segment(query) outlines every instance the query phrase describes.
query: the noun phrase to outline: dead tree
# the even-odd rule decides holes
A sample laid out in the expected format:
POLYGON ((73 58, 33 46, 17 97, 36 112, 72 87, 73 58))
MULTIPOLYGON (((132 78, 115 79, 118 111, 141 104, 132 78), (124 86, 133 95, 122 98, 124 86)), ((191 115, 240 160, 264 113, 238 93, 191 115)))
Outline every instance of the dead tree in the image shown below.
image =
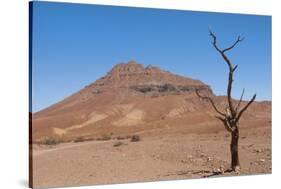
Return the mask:
POLYGON ((212 39, 212 45, 221 56, 226 63, 228 67, 228 74, 227 97, 227 108, 223 111, 219 110, 211 97, 201 95, 197 89, 196 94, 202 99, 209 101, 213 108, 217 113, 219 115, 215 116, 215 117, 222 122, 228 132, 229 131, 231 134, 231 142, 230 146, 231 156, 231 169, 234 171, 239 171, 240 167, 238 150, 239 132, 239 120, 243 114, 256 98, 256 94, 254 94, 250 101, 247 102, 244 107, 240 108, 244 93, 244 88, 243 90, 240 99, 236 105, 233 100, 231 94, 232 93, 233 75, 238 66, 238 65, 233 66, 230 60, 227 56, 226 53, 235 47, 238 43, 244 40, 239 35, 235 42, 229 47, 224 49, 220 49, 217 45, 217 39, 214 33, 210 30, 210 35, 212 39))

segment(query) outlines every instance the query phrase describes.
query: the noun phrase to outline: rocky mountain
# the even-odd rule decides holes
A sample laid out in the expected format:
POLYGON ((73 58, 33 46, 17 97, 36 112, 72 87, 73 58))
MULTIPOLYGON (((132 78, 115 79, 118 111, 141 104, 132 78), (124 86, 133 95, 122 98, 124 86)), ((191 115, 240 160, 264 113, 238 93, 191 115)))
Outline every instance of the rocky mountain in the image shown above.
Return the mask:
MULTIPOLYGON (((199 90, 201 94, 207 95, 211 96, 222 110, 225 108, 225 97, 214 95, 210 87, 201 81, 173 74, 167 71, 164 71, 157 67, 151 66, 146 67, 133 61, 126 63, 120 63, 115 66, 103 77, 63 100, 41 111, 34 113, 32 117, 33 141, 41 140, 48 136, 58 137, 66 140, 70 140, 81 136, 86 137, 98 137, 109 133, 114 136, 124 136, 135 133, 142 134, 152 134, 156 132, 165 134, 177 132, 181 133, 192 132, 211 132, 224 129, 214 117, 214 112, 208 102, 203 101, 196 96, 195 90, 199 90)), ((271 102, 255 102, 245 114, 245 127, 255 127, 255 122, 257 121, 266 123, 271 120, 271 102)))

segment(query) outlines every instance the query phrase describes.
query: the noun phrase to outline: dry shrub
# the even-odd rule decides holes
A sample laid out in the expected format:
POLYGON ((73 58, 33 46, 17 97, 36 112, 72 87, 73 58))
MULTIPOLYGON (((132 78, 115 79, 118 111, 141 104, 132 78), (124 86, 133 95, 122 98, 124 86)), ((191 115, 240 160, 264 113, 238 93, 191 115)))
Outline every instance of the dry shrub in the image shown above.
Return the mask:
POLYGON ((48 137, 46 138, 42 141, 43 146, 44 145, 56 145, 60 143, 61 141, 60 140, 53 137, 48 137))
POLYGON ((137 142, 141 140, 139 135, 132 135, 131 140, 131 142, 137 142))
POLYGON ((80 136, 81 137, 78 137, 75 139, 74 140, 75 143, 87 141, 86 140, 84 137, 80 136))
POLYGON ((97 138, 97 140, 110 140, 112 137, 112 133, 108 134, 109 133, 106 133, 102 135, 101 138, 97 138))
POLYGON ((115 139, 119 140, 123 140, 126 139, 126 138, 122 136, 119 136, 115 139))
POLYGON ((131 139, 133 137, 129 135, 124 138, 126 139, 131 139))

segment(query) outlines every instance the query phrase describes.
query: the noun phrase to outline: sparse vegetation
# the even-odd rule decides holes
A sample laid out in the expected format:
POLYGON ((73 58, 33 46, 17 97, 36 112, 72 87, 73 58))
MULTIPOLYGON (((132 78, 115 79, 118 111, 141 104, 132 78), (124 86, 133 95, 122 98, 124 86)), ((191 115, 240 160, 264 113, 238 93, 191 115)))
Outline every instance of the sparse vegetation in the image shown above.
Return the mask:
POLYGON ((60 143, 60 140, 57 139, 53 137, 48 137, 44 139, 41 143, 41 144, 46 145, 56 145, 60 143))
POLYGON ((97 138, 97 140, 108 140, 112 139, 112 133, 106 133, 102 135, 101 138, 97 138))
POLYGON ((87 139, 82 136, 79 137, 75 139, 74 140, 75 143, 87 141, 87 139))
POLYGON ((122 136, 119 136, 115 139, 119 140, 123 140, 126 139, 126 138, 122 136))
POLYGON ((131 142, 137 142, 141 140, 139 135, 132 135, 131 140, 131 142))
POLYGON ((131 139, 132 136, 128 135, 124 138, 127 139, 131 139))

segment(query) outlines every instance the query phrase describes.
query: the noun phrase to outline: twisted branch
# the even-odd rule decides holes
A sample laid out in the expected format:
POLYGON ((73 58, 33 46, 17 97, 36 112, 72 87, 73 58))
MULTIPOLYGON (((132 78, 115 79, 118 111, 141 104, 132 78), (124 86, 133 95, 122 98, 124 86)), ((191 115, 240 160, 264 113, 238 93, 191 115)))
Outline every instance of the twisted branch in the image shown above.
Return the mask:
POLYGON ((233 67, 230 60, 229 59, 225 54, 225 52, 230 50, 236 46, 239 42, 244 41, 242 40, 244 39, 239 36, 235 42, 234 43, 234 44, 229 47, 222 50, 217 46, 216 37, 214 33, 210 30, 210 35, 213 39, 213 41, 212 43, 214 47, 220 54, 227 64, 229 69, 228 83, 227 92, 227 98, 229 106, 229 107, 232 117, 235 117, 236 115, 236 113, 233 107, 231 93, 232 89, 233 77, 233 73, 237 68, 238 66, 236 65, 233 69, 233 67))
POLYGON ((239 35, 237 39, 234 43, 234 44, 229 47, 224 49, 225 50, 222 50, 223 53, 230 50, 235 47, 238 43, 243 41, 244 39, 245 38, 241 38, 239 35))
POLYGON ((236 122, 238 122, 243 113, 247 110, 247 109, 254 101, 256 97, 256 94, 254 94, 250 101, 243 107, 245 108, 242 108, 240 112, 239 111, 238 115, 236 119, 236 122))
POLYGON ((222 121, 222 122, 225 127, 227 131, 232 132, 233 130, 233 128, 228 124, 227 119, 217 116, 214 116, 221 121, 222 121))
POLYGON ((198 91, 198 89, 195 90, 195 91, 198 97, 202 99, 208 100, 211 104, 215 111, 219 114, 225 117, 227 115, 223 113, 219 110, 218 109, 215 104, 213 100, 212 99, 212 98, 205 96, 200 95, 198 91))

